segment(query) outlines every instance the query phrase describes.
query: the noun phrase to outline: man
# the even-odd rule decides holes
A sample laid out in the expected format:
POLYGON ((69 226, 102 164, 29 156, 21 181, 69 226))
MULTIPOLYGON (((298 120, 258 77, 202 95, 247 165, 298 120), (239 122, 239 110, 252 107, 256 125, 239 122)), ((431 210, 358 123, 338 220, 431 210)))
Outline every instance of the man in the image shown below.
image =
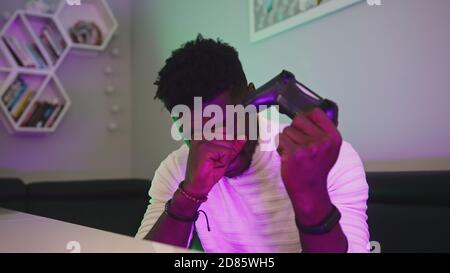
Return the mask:
MULTIPOLYGON (((299 113, 294 119, 279 135, 279 147, 273 151, 263 151, 257 140, 192 140, 168 156, 157 169, 149 193, 151 200, 136 237, 185 247, 189 246, 194 235, 198 234, 203 249, 207 252, 367 252, 369 236, 366 215, 368 188, 362 163, 358 155, 349 143, 343 141, 337 129, 321 110, 315 109, 306 113, 299 113), (208 217, 198 217, 200 209, 208 217)), ((194 97, 201 97, 206 105, 217 105, 224 110, 226 105, 238 105, 254 88, 253 84, 248 84, 236 50, 224 42, 201 38, 200 34, 197 39, 189 42, 173 52, 160 72, 156 84, 158 89, 155 97, 161 100, 169 111, 181 104, 193 108, 194 97)))

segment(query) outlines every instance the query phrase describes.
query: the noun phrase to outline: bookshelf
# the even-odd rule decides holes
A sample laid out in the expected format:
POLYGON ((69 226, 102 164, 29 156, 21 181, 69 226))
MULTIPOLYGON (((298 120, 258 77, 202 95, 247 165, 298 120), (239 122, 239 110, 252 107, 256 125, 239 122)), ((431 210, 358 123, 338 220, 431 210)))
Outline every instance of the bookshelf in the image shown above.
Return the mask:
POLYGON ((68 108, 70 107, 71 101, 65 92, 61 92, 62 86, 58 79, 55 77, 49 77, 45 79, 45 83, 35 96, 29 107, 27 112, 24 112, 20 119, 17 122, 18 129, 24 132, 45 132, 49 133, 54 132, 68 108), (34 109, 37 113, 39 107, 44 110, 41 111, 45 117, 44 121, 40 121, 40 122, 33 118, 34 109))
POLYGON ((106 0, 83 0, 81 6, 69 6, 66 1, 61 0, 54 13, 40 13, 21 10, 16 11, 0 30, 0 118, 9 132, 13 134, 47 134, 55 131, 63 119, 71 105, 71 100, 57 76, 56 72, 69 52, 100 52, 106 48, 118 26, 117 22, 106 0), (72 27, 80 21, 94 23, 100 34, 95 38, 102 37, 94 44, 84 44, 76 40, 71 32, 72 27))
POLYGON ((68 35, 69 36, 72 48, 76 49, 85 50, 100 51, 104 50, 110 41, 114 33, 118 29, 118 24, 106 0, 83 0, 81 6, 76 6, 60 5, 56 12, 56 16, 61 23, 63 28, 68 35), (102 41, 97 45, 79 44, 70 37, 70 28, 81 20, 93 22, 99 27, 102 34, 102 41))
POLYGON ((39 44, 42 46, 44 55, 48 63, 51 63, 51 66, 58 67, 61 62, 64 58, 68 52, 69 46, 68 48, 67 40, 62 31, 52 18, 51 16, 47 15, 39 15, 26 13, 24 14, 27 23, 30 29, 35 40, 39 40, 39 44), (56 37, 54 41, 60 41, 56 45, 50 37, 56 37), (57 48, 56 53, 52 48, 57 48))
MULTIPOLYGON (((6 47, 3 42, 3 41, 0 40, 0 72, 10 72, 11 70, 11 66, 12 60, 9 59, 9 55, 6 52, 6 47)), ((2 81, 0 78, 0 87, 2 82, 2 81)))
POLYGON ((7 47, 6 53, 12 54, 16 66, 25 69, 44 70, 49 70, 49 66, 46 61, 43 55, 43 51, 41 46, 34 38, 31 31, 27 25, 23 13, 17 11, 2 30, 1 35, 2 40, 7 47))

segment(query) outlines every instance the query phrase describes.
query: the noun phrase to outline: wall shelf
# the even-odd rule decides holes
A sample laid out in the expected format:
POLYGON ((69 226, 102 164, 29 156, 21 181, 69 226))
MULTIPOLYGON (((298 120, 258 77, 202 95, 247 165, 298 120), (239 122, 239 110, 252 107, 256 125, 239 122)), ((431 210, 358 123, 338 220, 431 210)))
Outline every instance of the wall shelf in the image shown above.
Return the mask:
POLYGON ((24 15, 26 20, 26 22, 32 31, 32 35, 34 36, 35 40, 39 40, 39 44, 41 45, 43 54, 44 54, 47 61, 52 66, 57 67, 65 57, 69 50, 68 43, 66 36, 62 34, 62 31, 55 21, 48 15, 44 15, 38 16, 33 14, 29 14, 25 13, 24 15))
POLYGON ((84 50, 102 51, 106 48, 118 26, 118 24, 109 6, 105 0, 83 0, 81 6, 69 6, 63 1, 57 11, 56 16, 64 29, 66 34, 70 37, 70 29, 78 22, 83 21, 95 23, 101 31, 102 35, 102 42, 98 45, 81 44, 74 41, 70 38, 72 48, 84 50))
POLYGON ((38 70, 49 70, 49 66, 44 57, 42 49, 39 43, 35 39, 21 12, 16 12, 8 22, 1 32, 0 36, 7 48, 6 53, 11 55, 15 61, 16 66, 24 68, 30 68, 38 70))
POLYGON ((11 63, 14 61, 9 58, 10 56, 6 53, 7 51, 7 49, 5 45, 1 39, 0 40, 0 71, 11 71, 12 68, 11 63))
POLYGON ((17 123, 17 130, 23 132, 33 132, 37 131, 46 132, 54 132, 58 126, 68 108, 70 107, 71 101, 64 91, 63 87, 57 78, 51 77, 46 79, 35 98, 30 104, 33 104, 29 109, 21 118, 17 123), (33 114, 39 111, 39 107, 44 108, 47 104, 47 110, 41 110, 48 113, 43 121, 33 121, 33 114))
POLYGON ((83 0, 81 6, 70 6, 64 1, 60 0, 54 14, 33 12, 21 10, 16 11, 0 31, 0 117, 9 132, 15 134, 44 134, 54 132, 61 122, 71 105, 71 101, 56 74, 57 69, 70 51, 98 52, 106 48, 118 26, 117 22, 106 0, 83 0), (91 45, 76 43, 71 37, 70 31, 73 25, 80 21, 93 22, 100 29, 102 40, 98 45, 91 45))

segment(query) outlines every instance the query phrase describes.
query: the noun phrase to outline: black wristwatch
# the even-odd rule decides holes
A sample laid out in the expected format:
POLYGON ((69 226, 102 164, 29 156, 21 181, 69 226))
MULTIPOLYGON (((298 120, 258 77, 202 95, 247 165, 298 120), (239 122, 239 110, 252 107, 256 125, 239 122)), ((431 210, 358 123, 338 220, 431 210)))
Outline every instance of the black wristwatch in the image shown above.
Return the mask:
POLYGON ((296 224, 298 228, 301 233, 316 235, 318 235, 325 234, 331 231, 338 223, 341 217, 341 215, 338 209, 337 209, 333 204, 331 212, 317 225, 309 226, 307 226, 300 224, 298 220, 296 218, 296 224))

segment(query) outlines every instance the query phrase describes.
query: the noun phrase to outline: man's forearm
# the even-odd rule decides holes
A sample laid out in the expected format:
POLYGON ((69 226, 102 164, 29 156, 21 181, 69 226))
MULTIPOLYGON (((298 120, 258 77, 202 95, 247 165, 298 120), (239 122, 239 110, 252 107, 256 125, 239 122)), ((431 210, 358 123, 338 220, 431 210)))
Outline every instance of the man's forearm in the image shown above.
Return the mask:
POLYGON ((305 253, 346 253, 348 249, 348 244, 347 239, 341 228, 341 227, 338 223, 331 231, 325 234, 317 235, 305 234, 299 231, 301 240, 302 250, 305 253))
MULTIPOLYGON (((300 222, 303 225, 310 226, 317 225, 332 211, 333 205, 330 199, 327 191, 317 191, 317 193, 303 193, 291 196, 291 200, 293 204, 296 217, 296 221, 300 222)), ((328 233, 317 235, 307 234, 299 230, 299 233, 303 252, 310 253, 316 253, 320 252, 331 253, 342 253, 347 252, 348 246, 347 238, 343 232, 339 223, 328 233)))
MULTIPOLYGON (((163 213, 145 238, 147 240, 155 241, 182 247, 188 247, 189 241, 194 222, 186 222, 175 219, 165 213, 163 213)), ((188 217, 195 215, 200 205, 186 199, 178 193, 175 193, 171 202, 170 211, 177 215, 188 217)))

